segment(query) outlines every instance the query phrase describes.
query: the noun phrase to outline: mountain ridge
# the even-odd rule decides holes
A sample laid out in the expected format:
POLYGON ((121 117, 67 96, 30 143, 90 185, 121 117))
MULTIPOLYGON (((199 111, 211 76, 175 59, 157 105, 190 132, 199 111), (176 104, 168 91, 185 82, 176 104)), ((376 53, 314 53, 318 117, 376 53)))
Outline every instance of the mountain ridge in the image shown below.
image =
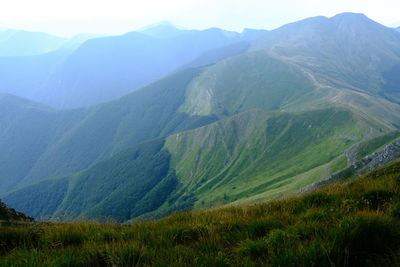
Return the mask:
POLYGON ((328 174, 345 167, 347 161, 344 157, 344 151, 354 143, 373 138, 389 131, 381 126, 375 126, 347 110, 331 108, 300 113, 285 113, 251 110, 199 128, 174 134, 168 137, 142 143, 101 162, 81 172, 71 175, 43 181, 17 190, 4 196, 6 202, 20 210, 36 217, 52 215, 56 218, 60 216, 68 219, 103 218, 110 216, 123 222, 147 214, 157 216, 191 208, 200 208, 238 202, 270 199, 284 194, 296 192, 309 183, 317 181, 328 174), (318 121, 326 121, 326 116, 331 117, 324 127, 318 121), (151 193, 155 191, 164 192, 163 198, 159 199, 160 193, 151 193), (302 173, 311 177, 299 178, 302 173), (306 140, 310 138, 314 140, 312 144, 306 140), (309 148, 303 146, 304 142, 309 144, 309 148), (338 124, 345 125, 342 131, 338 124), (300 180, 296 183, 291 184, 296 178, 300 180), (51 209, 47 203, 53 203, 51 209), (267 125, 267 130, 262 129, 267 125), (373 134, 367 132, 373 130, 373 134))

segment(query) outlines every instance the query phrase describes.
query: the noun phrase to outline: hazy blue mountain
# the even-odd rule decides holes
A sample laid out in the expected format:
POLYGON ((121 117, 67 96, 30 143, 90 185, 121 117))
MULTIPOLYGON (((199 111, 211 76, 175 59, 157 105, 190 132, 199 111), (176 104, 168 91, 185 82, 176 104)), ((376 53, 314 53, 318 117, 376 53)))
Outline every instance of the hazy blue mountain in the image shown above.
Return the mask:
POLYGON ((66 40, 65 38, 50 35, 45 33, 35 32, 31 32, 20 30, 10 30, 0 31, 0 56, 28 56, 41 54, 56 50, 61 47, 66 40))
POLYGON ((52 77, 61 67, 70 54, 70 50, 63 49, 50 52, 45 54, 30 56, 0 57, 0 93, 7 93, 30 99, 37 100, 44 95, 43 89, 49 84, 52 77))
POLYGON ((79 34, 67 39, 63 44, 61 48, 63 49, 74 50, 78 48, 81 45, 88 40, 96 38, 98 38, 106 36, 105 34, 79 34))
POLYGON ((179 29, 172 24, 172 23, 165 21, 166 22, 161 22, 150 25, 137 30, 137 32, 145 34, 153 37, 160 38, 168 38, 175 37, 184 33, 187 31, 183 29, 179 29))
POLYGON ((50 108, 8 95, 4 95, 0 100, 0 151, 0 161, 4 167, 0 168, 0 191, 4 192, 12 189, 21 184, 26 184, 39 180, 78 171, 86 168, 95 162, 104 159, 137 143, 162 136, 166 136, 177 131, 194 128, 215 121, 214 116, 193 116, 177 111, 184 100, 185 91, 189 82, 198 74, 199 70, 188 70, 169 77, 120 99, 104 104, 82 109, 62 111, 55 111, 50 108), (29 132, 29 137, 23 138, 29 132))
POLYGON ((230 44, 236 40, 235 36, 230 35, 219 29, 211 29, 203 31, 189 31, 177 36, 165 39, 160 39, 134 32, 116 37, 108 37, 93 39, 85 43, 68 58, 59 73, 53 77, 54 81, 42 99, 36 100, 58 107, 76 107, 99 103, 121 96, 129 92, 144 86, 174 71, 184 64, 190 62, 203 52, 230 44))
POLYGON ((241 33, 242 40, 243 39, 247 41, 257 39, 268 33, 270 31, 259 29, 253 29, 245 28, 241 33))
MULTIPOLYGON (((2 68, 2 73, 5 78, 0 92, 13 94, 24 97, 59 108, 69 108, 85 106, 111 100, 142 87, 162 77, 171 73, 194 60, 207 51, 225 47, 241 40, 240 34, 214 28, 202 31, 192 30, 188 31, 175 29, 183 33, 175 36, 160 38, 153 37, 142 33, 132 32, 124 35, 96 38, 91 39, 85 42, 70 54, 68 49, 63 49, 56 53, 64 55, 51 61, 47 58, 54 56, 56 52, 33 59, 34 61, 43 63, 38 74, 36 66, 30 69, 24 62, 33 60, 31 58, 11 59, 0 58, 0 65, 6 66, 10 62, 21 62, 23 72, 18 71, 19 66, 13 69, 2 68), (16 83, 14 81, 25 75, 33 77, 16 83)), ((66 43, 64 47, 68 47, 73 40, 66 43)))

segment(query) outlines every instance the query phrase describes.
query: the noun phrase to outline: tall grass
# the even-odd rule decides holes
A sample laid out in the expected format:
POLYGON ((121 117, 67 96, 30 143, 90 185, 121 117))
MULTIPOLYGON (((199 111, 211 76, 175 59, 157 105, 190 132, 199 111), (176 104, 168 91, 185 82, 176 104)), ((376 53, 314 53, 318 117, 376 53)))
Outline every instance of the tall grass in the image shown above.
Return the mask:
POLYGON ((195 266, 381 266, 396 266, 400 261, 400 163, 387 166, 364 177, 331 185, 321 190, 301 196, 244 207, 232 207, 221 209, 179 213, 158 221, 144 222, 133 225, 97 224, 92 222, 70 223, 39 223, 22 226, 9 226, 0 228, 0 266, 195 266))

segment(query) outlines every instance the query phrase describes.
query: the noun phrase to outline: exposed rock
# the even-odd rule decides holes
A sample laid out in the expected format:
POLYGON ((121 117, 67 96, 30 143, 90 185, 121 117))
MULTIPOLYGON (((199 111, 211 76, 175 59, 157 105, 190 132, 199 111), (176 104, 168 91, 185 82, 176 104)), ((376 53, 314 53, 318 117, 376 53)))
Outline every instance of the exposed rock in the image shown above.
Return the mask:
POLYGON ((367 156, 360 160, 355 162, 343 170, 333 174, 322 180, 309 185, 301 189, 299 193, 304 193, 308 192, 325 185, 339 180, 343 180, 354 175, 360 176, 371 171, 392 161, 400 157, 400 139, 397 139, 385 146, 379 150, 367 156))
POLYGON ((0 221, 25 221, 29 222, 34 221, 34 219, 28 216, 9 207, 2 202, 0 200, 0 221))

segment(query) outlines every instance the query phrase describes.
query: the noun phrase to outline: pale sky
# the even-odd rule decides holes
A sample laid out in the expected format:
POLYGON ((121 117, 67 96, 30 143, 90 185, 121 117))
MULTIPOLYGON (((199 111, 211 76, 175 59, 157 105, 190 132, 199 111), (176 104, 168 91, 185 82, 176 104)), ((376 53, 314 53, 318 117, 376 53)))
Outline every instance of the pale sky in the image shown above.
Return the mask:
POLYGON ((69 36, 80 33, 95 33, 118 34, 134 30, 149 24, 161 21, 169 21, 181 27, 192 29, 200 29, 215 27, 239 31, 245 28, 273 29, 290 22, 313 16, 323 15, 329 17, 342 12, 352 12, 363 13, 372 19, 388 26, 400 26, 400 0, 277 0, 5 0, 0 0, 0 28, 14 28, 35 31, 41 31, 63 36, 69 36))

